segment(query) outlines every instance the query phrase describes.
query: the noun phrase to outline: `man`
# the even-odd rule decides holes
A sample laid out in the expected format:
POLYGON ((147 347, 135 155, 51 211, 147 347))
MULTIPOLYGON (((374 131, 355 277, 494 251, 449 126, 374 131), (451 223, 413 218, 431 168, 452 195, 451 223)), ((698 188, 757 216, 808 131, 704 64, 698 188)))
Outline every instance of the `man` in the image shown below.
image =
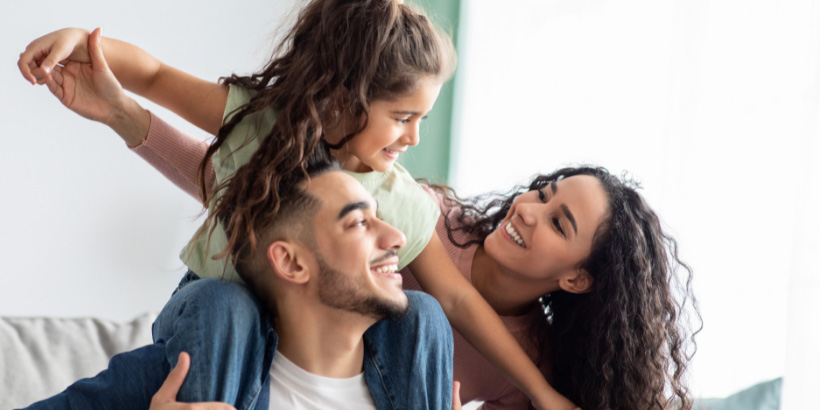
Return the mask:
MULTIPOLYGON (((234 329, 206 328, 204 332, 218 332, 226 337, 246 337, 253 354, 242 353, 237 356, 259 359, 237 365, 231 357, 212 357, 194 352, 191 359, 181 354, 176 370, 153 399, 151 408, 174 408, 173 398, 190 364, 217 362, 226 364, 226 370, 217 376, 220 382, 210 384, 219 392, 203 394, 204 400, 235 396, 240 408, 313 409, 339 408, 362 409, 443 409, 452 406, 452 333, 439 304, 427 294, 402 291, 396 251, 405 243, 403 234, 376 217, 377 204, 359 182, 332 166, 312 170, 311 179, 295 182, 308 188, 283 200, 276 217, 260 230, 256 248, 236 264, 249 289, 257 295, 269 314, 257 334, 237 334, 236 330, 254 330, 254 326, 240 325, 234 329)), ((80 381, 61 394, 66 404, 53 399, 35 404, 33 408, 104 408, 95 396, 115 394, 118 398, 105 403, 126 403, 134 392, 128 390, 129 378, 121 377, 118 382, 111 374, 126 374, 130 377, 156 379, 156 374, 168 374, 168 370, 146 368, 145 364, 165 360, 171 346, 182 341, 176 335, 144 348, 138 359, 114 356, 108 370, 87 381, 80 381), (123 393, 108 393, 113 389, 125 389, 123 393)), ((242 285, 216 279, 196 279, 184 285, 155 322, 155 335, 170 324, 168 317, 183 316, 195 308, 193 302, 185 300, 186 291, 198 294, 198 305, 205 300, 236 298, 237 292, 248 292, 242 285)), ((251 305, 246 315, 233 312, 231 317, 239 321, 255 316, 251 305)), ((145 387, 151 383, 134 383, 145 387)))

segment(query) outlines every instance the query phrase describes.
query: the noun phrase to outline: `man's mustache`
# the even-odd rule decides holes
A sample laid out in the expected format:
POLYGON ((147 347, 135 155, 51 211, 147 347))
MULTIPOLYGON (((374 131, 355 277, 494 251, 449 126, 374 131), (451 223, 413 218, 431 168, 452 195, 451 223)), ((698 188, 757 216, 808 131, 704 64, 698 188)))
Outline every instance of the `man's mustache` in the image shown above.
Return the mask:
POLYGON ((396 250, 391 250, 389 251, 388 251, 384 254, 374 259, 369 262, 370 265, 374 265, 388 259, 396 257, 398 254, 396 250))

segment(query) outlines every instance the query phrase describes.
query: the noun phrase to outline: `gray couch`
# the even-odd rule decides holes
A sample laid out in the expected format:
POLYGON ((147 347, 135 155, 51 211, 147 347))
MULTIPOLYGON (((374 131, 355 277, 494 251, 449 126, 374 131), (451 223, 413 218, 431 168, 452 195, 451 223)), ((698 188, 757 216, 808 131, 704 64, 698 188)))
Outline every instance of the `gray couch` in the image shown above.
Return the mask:
POLYGON ((144 314, 129 322, 121 323, 101 319, 85 318, 66 319, 58 318, 0 318, 0 409, 19 408, 60 392, 67 386, 78 379, 92 376, 106 368, 110 357, 119 352, 130 350, 151 343, 151 326, 155 314, 144 314))
MULTIPOLYGON (((111 356, 151 343, 151 324, 157 315, 144 314, 129 322, 123 323, 91 318, 62 319, 58 318, 0 318, 0 410, 22 407, 60 392, 67 386, 78 379, 92 376, 105 369, 111 356)), ((749 388, 726 398, 698 400, 696 407, 708 410, 779 410, 781 379, 775 379, 749 388)))

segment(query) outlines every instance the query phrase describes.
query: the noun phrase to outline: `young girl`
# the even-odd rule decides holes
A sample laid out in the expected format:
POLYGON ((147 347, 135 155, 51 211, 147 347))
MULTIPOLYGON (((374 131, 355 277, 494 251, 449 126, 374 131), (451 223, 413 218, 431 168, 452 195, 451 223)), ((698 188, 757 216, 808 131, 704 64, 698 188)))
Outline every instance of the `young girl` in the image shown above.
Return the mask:
POLYGON ((403 231, 407 237, 399 268, 409 263, 421 286, 439 301, 453 326, 530 398, 538 409, 571 409, 575 406, 551 388, 484 299, 455 269, 434 229, 440 210, 395 160, 401 152, 418 143, 418 124, 432 107, 442 84, 453 72, 454 58, 449 40, 436 29, 425 16, 396 1, 313 1, 302 10, 296 23, 263 71, 247 77, 233 76, 218 84, 200 80, 163 64, 132 45, 94 35, 75 29, 59 31, 33 41, 18 62, 23 76, 33 82, 46 83, 65 105, 82 115, 108 124, 142 155, 162 169, 172 163, 175 150, 159 137, 165 126, 121 92, 113 74, 124 87, 165 106, 201 128, 217 136, 202 157, 190 158, 182 168, 165 170, 181 174, 190 190, 194 179, 191 172, 198 164, 199 192, 211 215, 181 254, 193 274, 202 277, 222 277, 239 280, 227 255, 243 234, 254 244, 253 220, 266 217, 235 208, 224 227, 214 217, 227 204, 248 201, 278 203, 277 193, 268 189, 263 197, 248 197, 254 186, 267 186, 287 173, 302 168, 308 156, 323 144, 379 200, 380 217, 403 231), (211 166, 216 177, 213 183, 207 176, 211 166), (98 48, 103 48, 110 71, 98 48), (95 106, 95 98, 109 103, 95 106), (54 65, 64 61, 65 68, 54 65))

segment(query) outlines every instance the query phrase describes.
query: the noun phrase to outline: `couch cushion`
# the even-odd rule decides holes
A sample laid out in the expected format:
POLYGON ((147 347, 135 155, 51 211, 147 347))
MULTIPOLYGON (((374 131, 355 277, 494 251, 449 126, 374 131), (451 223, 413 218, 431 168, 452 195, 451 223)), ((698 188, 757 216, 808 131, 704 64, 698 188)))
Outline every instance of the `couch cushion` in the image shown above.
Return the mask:
POLYGON ((5 409, 20 407, 59 393, 76 380, 94 375, 106 368, 109 360, 113 355, 151 343, 151 326, 156 314, 144 314, 129 322, 121 323, 95 318, 0 318, 0 391, 4 392, 0 397, 0 408, 5 409))

